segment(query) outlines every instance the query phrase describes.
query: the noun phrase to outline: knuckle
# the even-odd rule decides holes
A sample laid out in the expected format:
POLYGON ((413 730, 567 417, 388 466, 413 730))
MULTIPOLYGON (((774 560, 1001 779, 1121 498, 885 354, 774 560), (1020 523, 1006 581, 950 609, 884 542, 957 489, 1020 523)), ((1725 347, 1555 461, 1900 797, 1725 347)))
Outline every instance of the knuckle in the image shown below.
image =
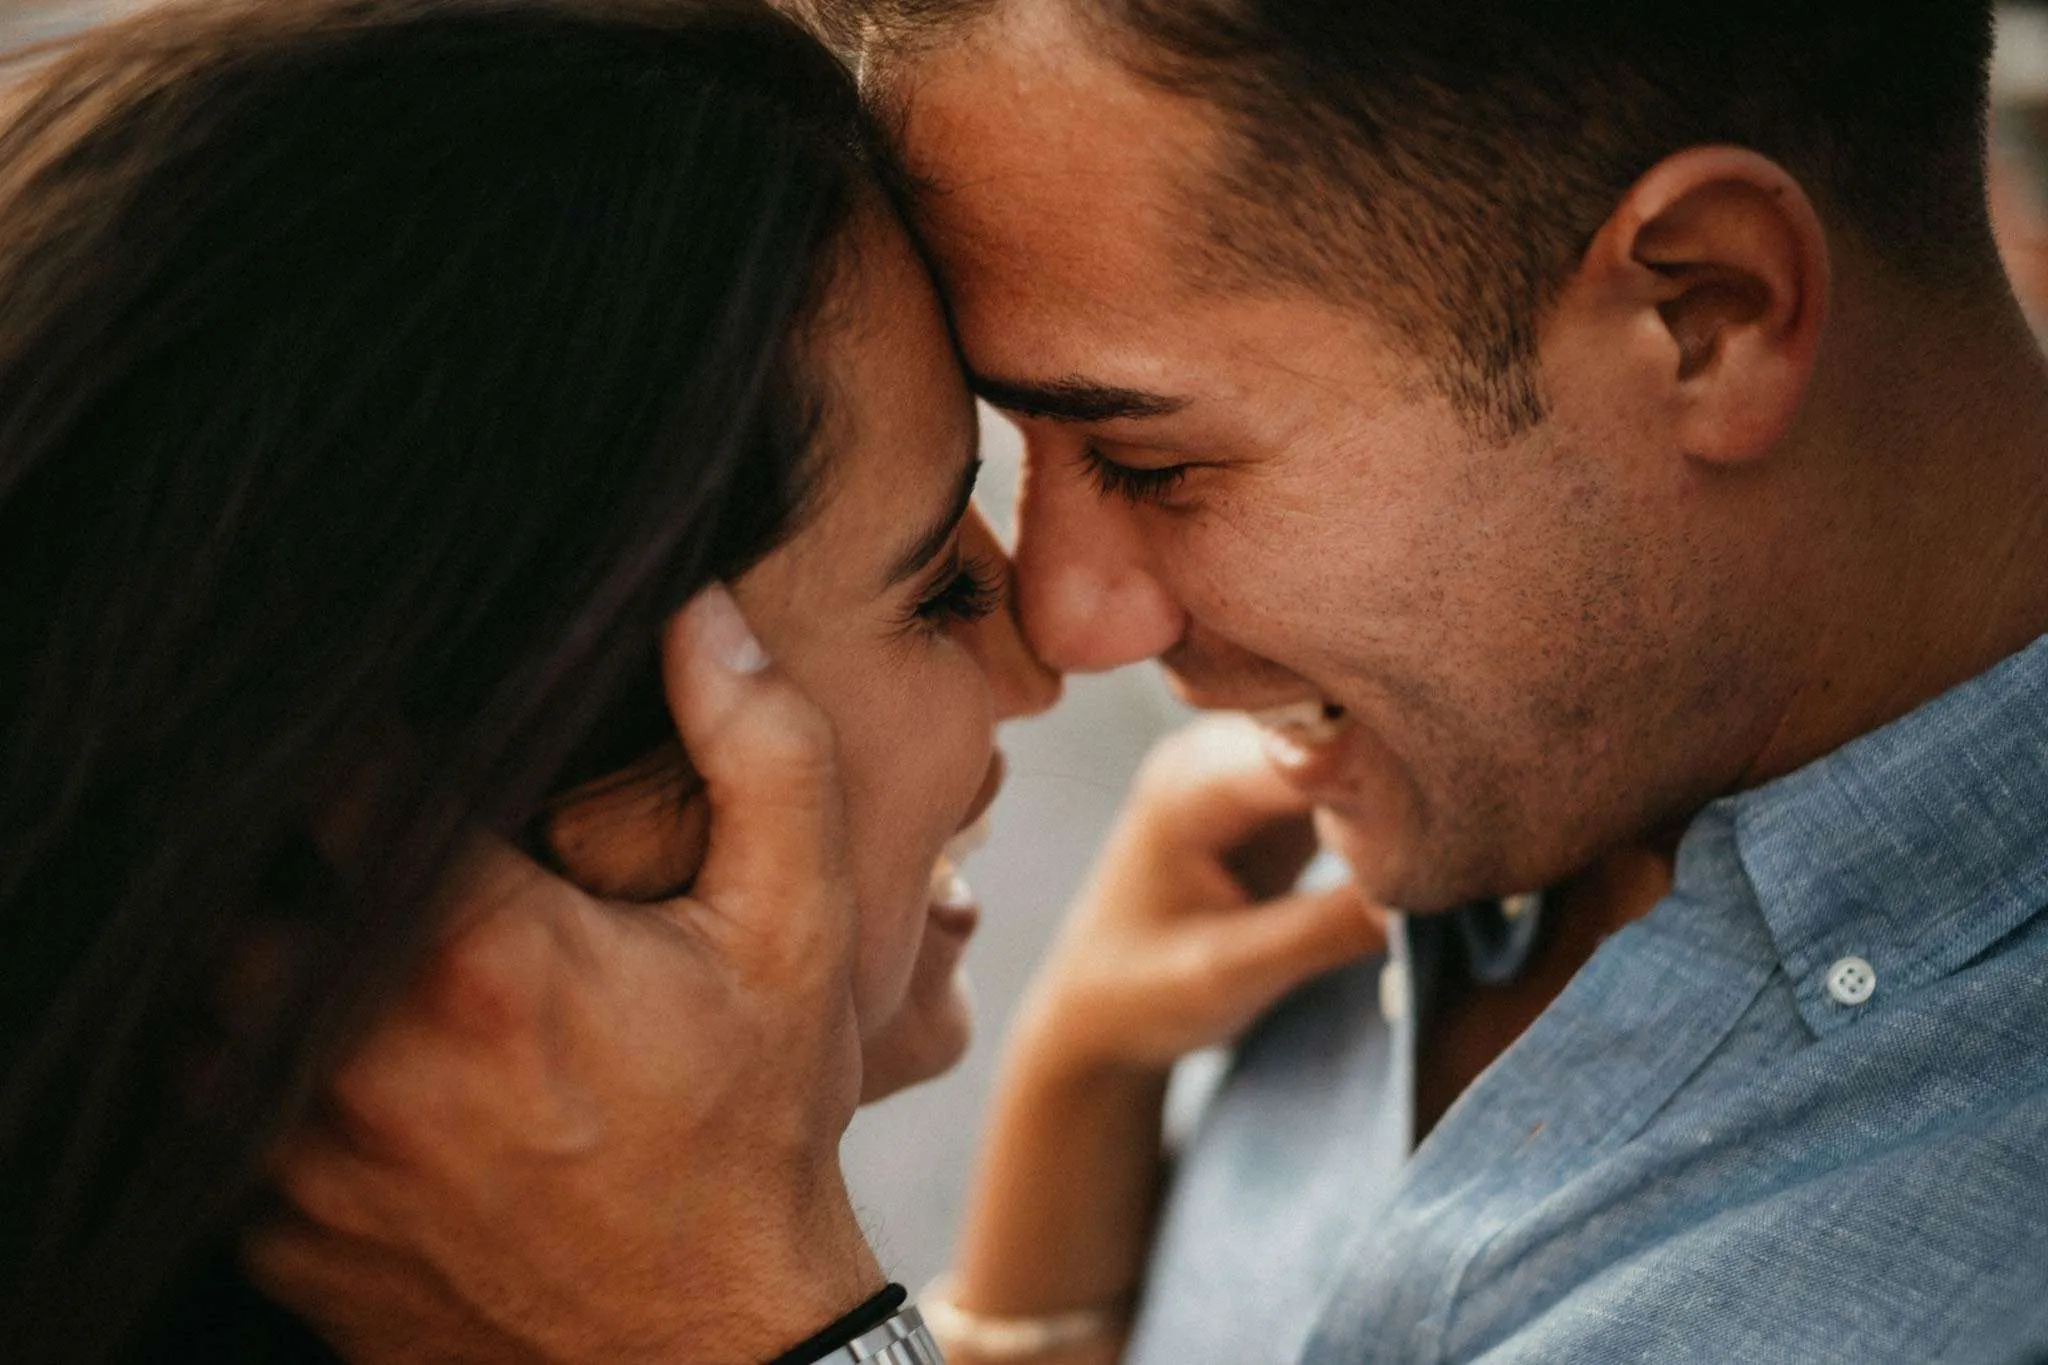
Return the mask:
MULTIPOLYGON (((287 1204, 318 1230, 364 1240, 377 1233, 381 1221, 372 1214, 365 1190, 349 1176, 342 1163, 330 1158, 302 1155, 281 1164, 273 1174, 274 1189, 287 1204)), ((287 1248, 303 1248, 310 1238, 280 1233, 275 1244, 287 1248)))
POLYGON ((413 1049, 381 1042, 368 1047, 343 1067, 328 1085, 325 1108, 342 1146, 376 1160, 413 1162, 426 1150, 430 1120, 415 1101, 417 1088, 412 1082, 421 1059, 413 1049))
POLYGON ((443 947, 420 978, 418 999, 428 1016, 474 1038, 503 1039, 523 1032, 537 1014, 546 979, 546 959, 553 945, 547 924, 533 917, 500 913, 477 925, 443 947))

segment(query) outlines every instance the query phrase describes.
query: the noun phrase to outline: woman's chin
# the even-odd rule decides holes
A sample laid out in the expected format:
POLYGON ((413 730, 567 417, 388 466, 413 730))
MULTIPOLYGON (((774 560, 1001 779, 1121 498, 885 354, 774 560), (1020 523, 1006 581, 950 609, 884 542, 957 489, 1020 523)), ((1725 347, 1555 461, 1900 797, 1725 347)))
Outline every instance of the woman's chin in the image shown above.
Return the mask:
POLYGON ((950 876, 934 876, 932 897, 916 963, 905 1000, 893 1018, 865 1046, 862 1103, 870 1103, 949 1072, 964 1057, 971 1042, 973 1027, 972 991, 962 962, 981 913, 961 880, 950 876))
POLYGON ((973 1038, 973 1012, 971 987, 964 970, 956 973, 942 1001, 908 1001, 895 1019, 865 1046, 861 1104, 870 1104, 939 1077, 952 1070, 964 1058, 973 1038))

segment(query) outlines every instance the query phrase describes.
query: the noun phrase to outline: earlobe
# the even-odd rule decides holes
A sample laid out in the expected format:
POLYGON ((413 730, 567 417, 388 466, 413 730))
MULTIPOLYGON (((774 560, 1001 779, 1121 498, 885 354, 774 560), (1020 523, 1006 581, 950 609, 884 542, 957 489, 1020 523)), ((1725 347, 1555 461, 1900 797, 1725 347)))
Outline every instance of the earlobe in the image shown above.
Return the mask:
POLYGON ((1825 232, 1811 201, 1796 179, 1770 159, 1742 148, 1702 147, 1668 157, 1638 181, 1604 227, 1594 247, 1646 315, 1665 393, 1660 408, 1671 414, 1673 441, 1691 458, 1726 464, 1760 460, 1784 441, 1810 386, 1828 301, 1830 268, 1825 232))

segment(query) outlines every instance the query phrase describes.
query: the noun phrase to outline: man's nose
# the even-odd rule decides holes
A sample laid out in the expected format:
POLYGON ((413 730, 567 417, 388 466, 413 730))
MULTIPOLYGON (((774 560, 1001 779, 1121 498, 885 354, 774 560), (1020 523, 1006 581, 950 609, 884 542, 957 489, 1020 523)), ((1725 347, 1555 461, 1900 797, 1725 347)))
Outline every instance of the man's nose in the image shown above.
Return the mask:
MULTIPOLYGON (((1017 719, 1042 714, 1058 701, 1063 690, 1060 675, 1040 660, 1027 643, 1018 625, 1015 598, 1012 592, 999 610, 975 628, 972 647, 986 677, 996 720, 1017 719)), ((974 556, 1000 564, 1008 560, 996 536, 976 510, 963 530, 965 551, 974 556)))
POLYGON ((1133 511, 1103 498, 1072 455, 1032 441, 1026 459, 1019 516, 1016 559, 1018 612, 1027 638, 1041 660, 1063 672, 1099 672, 1155 657, 1176 645, 1185 628, 1185 613, 1151 569, 1142 525, 1133 511))

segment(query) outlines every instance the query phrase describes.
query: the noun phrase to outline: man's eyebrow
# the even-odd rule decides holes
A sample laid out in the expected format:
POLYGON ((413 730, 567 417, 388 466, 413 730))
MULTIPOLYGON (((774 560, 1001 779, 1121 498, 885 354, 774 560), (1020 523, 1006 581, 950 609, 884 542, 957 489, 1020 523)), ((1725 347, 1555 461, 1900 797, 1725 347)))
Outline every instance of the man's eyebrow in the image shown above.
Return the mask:
POLYGON ((887 584, 892 587, 916 574, 932 562, 948 544, 968 511, 982 466, 981 458, 975 457, 968 460, 944 515, 929 526, 914 544, 904 551, 895 562, 888 575, 887 584))
POLYGON ((1044 381, 1023 381, 976 374, 969 379, 972 392, 999 409, 1030 418, 1072 423, 1087 423, 1163 417, 1185 409, 1191 400, 1135 390, 1098 384, 1079 378, 1063 378, 1044 381))

